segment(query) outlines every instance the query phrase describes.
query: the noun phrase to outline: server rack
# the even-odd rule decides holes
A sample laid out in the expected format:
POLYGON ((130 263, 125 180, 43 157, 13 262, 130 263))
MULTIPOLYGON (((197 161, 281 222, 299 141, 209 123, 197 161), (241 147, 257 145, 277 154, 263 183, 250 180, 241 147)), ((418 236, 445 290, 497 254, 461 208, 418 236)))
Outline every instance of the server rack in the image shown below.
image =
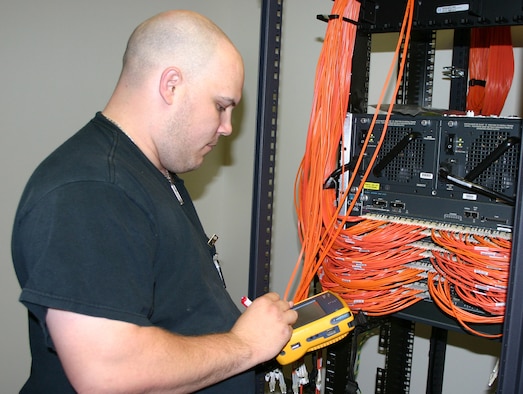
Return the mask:
MULTIPOLYGON (((269 286, 272 204, 274 163, 274 150, 276 146, 278 82, 282 18, 283 0, 263 0, 261 22, 259 96, 251 235, 249 294, 254 297, 267 291, 269 286)), ((422 64, 427 73, 409 74, 408 86, 402 91, 404 104, 427 106, 430 102, 431 86, 430 63, 432 32, 441 29, 454 29, 453 63, 450 72, 467 71, 469 43, 468 39, 470 28, 482 26, 523 24, 523 1, 503 0, 472 0, 457 5, 448 0, 419 0, 417 4, 414 30, 413 43, 414 59, 422 64)), ((498 393, 517 393, 521 387, 523 372, 523 305, 516 300, 523 291, 523 264, 518 262, 523 259, 523 242, 519 242, 523 234, 523 175, 520 158, 518 189, 515 208, 511 262, 506 311, 503 332, 498 393)), ((370 42, 372 34, 389 31, 399 31, 403 8, 396 2, 384 0, 361 0, 362 8, 353 62, 353 83, 349 108, 350 112, 365 112, 367 107, 368 67, 370 56, 370 42)), ((426 392, 441 393, 447 328, 434 326, 431 339, 430 368, 426 392)), ((450 109, 464 110, 466 90, 466 74, 461 78, 452 79, 449 105, 450 109)), ((409 340, 408 327, 400 333, 409 340)), ((257 393, 263 393, 263 385, 257 384, 257 393)), ((415 315, 399 317, 408 320, 415 315)), ((401 368, 405 368, 405 363, 396 363, 401 368)))
MULTIPOLYGON (((451 1, 441 0, 421 1, 417 3, 414 32, 420 32, 412 36, 415 44, 411 48, 415 53, 410 56, 423 65, 417 69, 426 69, 424 74, 407 74, 409 90, 406 89, 399 104, 426 106, 432 84, 430 80, 431 71, 429 67, 432 54, 429 47, 431 37, 428 32, 443 29, 454 29, 454 40, 451 73, 460 72, 459 78, 451 78, 449 109, 464 111, 466 102, 468 61, 470 28, 475 27, 509 25, 518 25, 522 23, 523 13, 523 3, 519 1, 476 1, 462 2, 459 7, 451 1), (468 9, 461 11, 456 11, 461 6, 468 9), (424 63, 418 59, 429 60, 424 63), (428 45, 423 47, 423 40, 428 45)), ((510 274, 507 295, 507 304, 504 322, 498 386, 498 393, 515 393, 520 391, 523 364, 522 337, 523 310, 521 304, 517 302, 517 296, 523 292, 522 276, 523 266, 519 263, 523 252, 521 238, 523 229, 521 220, 522 210, 522 168, 520 155, 518 187, 515 207, 510 274)), ((436 319, 415 305, 410 311, 398 314, 402 318, 420 321, 432 325, 427 393, 442 393, 443 369, 448 329, 452 329, 452 321, 443 315, 436 319)), ((398 7, 397 2, 375 1, 362 1, 361 25, 358 32, 359 47, 369 47, 372 34, 379 32, 398 31, 402 7, 398 7)), ((363 74, 352 79, 365 78, 364 70, 368 68, 369 54, 353 59, 360 64, 352 69, 363 74)), ((352 109, 362 108, 361 102, 368 104, 360 89, 358 93, 358 103, 351 103, 352 109)))

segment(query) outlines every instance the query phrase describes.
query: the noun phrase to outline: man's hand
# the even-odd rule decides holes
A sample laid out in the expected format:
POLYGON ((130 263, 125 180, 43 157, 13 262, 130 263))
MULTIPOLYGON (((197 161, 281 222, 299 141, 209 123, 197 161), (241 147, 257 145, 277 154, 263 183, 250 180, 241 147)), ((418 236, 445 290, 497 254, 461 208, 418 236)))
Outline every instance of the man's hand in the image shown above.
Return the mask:
POLYGON ((236 323, 231 331, 252 350, 252 356, 256 364, 266 361, 276 356, 289 340, 292 334, 292 325, 297 319, 297 312, 291 309, 292 303, 281 299, 277 293, 268 293, 253 301, 236 323))

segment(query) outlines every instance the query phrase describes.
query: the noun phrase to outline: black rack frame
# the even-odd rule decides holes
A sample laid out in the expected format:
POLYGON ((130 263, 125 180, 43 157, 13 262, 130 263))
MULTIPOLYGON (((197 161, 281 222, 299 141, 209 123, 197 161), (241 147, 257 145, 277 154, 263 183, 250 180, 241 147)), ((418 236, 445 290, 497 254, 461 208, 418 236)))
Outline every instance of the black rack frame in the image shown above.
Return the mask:
POLYGON ((256 136, 253 194, 253 202, 251 218, 251 237, 249 286, 248 295, 253 299, 269 291, 273 193, 274 187, 275 152, 276 146, 280 52, 282 17, 283 0, 263 0, 261 20, 259 72, 256 136))
MULTIPOLYGON (((272 224, 272 215, 277 124, 281 33, 283 0, 262 0, 260 43, 258 94, 255 156, 254 169, 253 200, 251 219, 251 234, 249 284, 248 294, 251 300, 269 291, 272 224)), ((263 394, 265 390, 265 372, 262 365, 256 372, 255 389, 256 394, 263 394)))

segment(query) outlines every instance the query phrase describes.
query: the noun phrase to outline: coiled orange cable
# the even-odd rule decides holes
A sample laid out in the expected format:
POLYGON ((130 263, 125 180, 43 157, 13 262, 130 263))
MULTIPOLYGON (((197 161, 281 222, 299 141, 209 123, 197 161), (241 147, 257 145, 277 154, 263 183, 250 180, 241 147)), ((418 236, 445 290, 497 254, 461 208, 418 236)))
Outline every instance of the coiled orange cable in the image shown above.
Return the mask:
POLYGON ((510 26, 496 26, 471 29, 471 38, 469 62, 469 90, 467 96, 467 110, 473 111, 475 115, 493 116, 500 116, 511 86, 514 74, 514 57, 510 26))

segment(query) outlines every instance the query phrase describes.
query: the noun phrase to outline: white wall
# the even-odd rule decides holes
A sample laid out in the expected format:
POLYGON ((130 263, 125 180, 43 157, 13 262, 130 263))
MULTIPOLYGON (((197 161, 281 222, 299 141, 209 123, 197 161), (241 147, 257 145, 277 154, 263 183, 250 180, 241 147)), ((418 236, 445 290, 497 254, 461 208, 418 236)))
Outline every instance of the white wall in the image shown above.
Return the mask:
MULTIPOLYGON (((60 0, 19 0, 3 2, 0 14, 0 170, 3 203, 0 208, 0 312, 2 316, 0 343, 0 392, 17 392, 28 374, 29 362, 25 310, 17 301, 19 289, 11 264, 10 239, 12 220, 23 186, 36 165, 61 142, 89 120, 96 111, 102 109, 113 88, 120 69, 120 60, 128 36, 137 23, 160 11, 171 8, 187 8, 202 12, 212 18, 227 32, 243 54, 246 65, 246 81, 243 99, 235 117, 235 134, 222 142, 198 171, 184 176, 193 194, 207 233, 219 234, 218 247, 230 292, 235 300, 247 292, 254 139, 256 117, 260 5, 262 0, 177 0, 173 1, 101 0, 80 1, 60 0)), ((326 0, 284 0, 280 98, 275 183, 273 242, 271 283, 274 290, 283 293, 299 252, 293 203, 293 182, 304 148, 312 99, 315 69, 326 25, 316 20, 316 14, 328 13, 333 2, 326 0)), ((448 355, 454 363, 448 370, 450 383, 463 383, 454 391, 450 389, 444 393, 483 393, 485 371, 491 368, 493 351, 481 342, 462 349, 459 338, 453 341, 448 355), (457 367, 467 365, 468 372, 457 367)), ((370 340, 364 351, 360 371, 360 386, 365 393, 373 392, 375 368, 382 362, 370 340)), ((427 336, 422 327, 415 343, 416 374, 413 392, 421 392, 426 375, 427 336)))

